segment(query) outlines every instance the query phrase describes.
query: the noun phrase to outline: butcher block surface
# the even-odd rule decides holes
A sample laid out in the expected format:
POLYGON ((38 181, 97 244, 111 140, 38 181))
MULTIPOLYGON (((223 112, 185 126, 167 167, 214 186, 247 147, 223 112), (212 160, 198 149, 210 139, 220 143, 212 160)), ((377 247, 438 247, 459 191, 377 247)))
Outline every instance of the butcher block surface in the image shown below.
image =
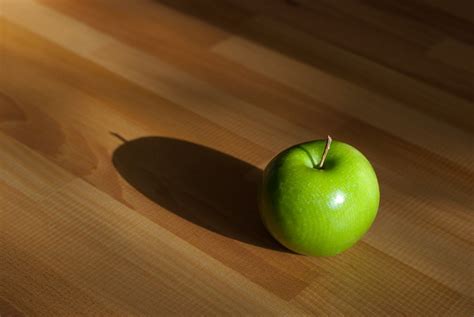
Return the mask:
POLYGON ((473 246, 474 23, 471 1, 273 0, 186 1, 182 0, 1 0, 0 5, 0 226, 0 316, 247 315, 347 315, 474 316, 473 246), (298 255, 283 248, 264 229, 257 211, 257 191, 264 167, 277 153, 294 144, 329 136, 357 147, 372 162, 380 183, 381 201, 378 215, 370 231, 352 249, 333 257, 321 258, 298 255))

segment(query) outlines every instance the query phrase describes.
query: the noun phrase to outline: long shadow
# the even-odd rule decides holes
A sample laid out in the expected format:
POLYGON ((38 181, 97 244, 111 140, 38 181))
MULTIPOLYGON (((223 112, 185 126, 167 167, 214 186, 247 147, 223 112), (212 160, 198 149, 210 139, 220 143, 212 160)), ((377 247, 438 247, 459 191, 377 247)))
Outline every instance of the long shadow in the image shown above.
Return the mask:
POLYGON ((124 179, 135 188, 151 200, 170 211, 198 225, 233 239, 257 246, 276 250, 285 251, 266 231, 259 217, 257 206, 257 190, 262 171, 255 167, 238 159, 207 147, 181 140, 163 137, 145 137, 133 140, 126 141, 113 152, 113 164, 124 179))

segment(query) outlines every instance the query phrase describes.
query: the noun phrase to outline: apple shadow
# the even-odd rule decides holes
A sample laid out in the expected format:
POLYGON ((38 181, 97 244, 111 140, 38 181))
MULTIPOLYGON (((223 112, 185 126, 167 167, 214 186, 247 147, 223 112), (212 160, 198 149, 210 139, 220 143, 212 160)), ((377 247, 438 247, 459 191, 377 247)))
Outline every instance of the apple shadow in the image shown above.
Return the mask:
POLYGON ((148 198, 166 209, 195 224, 230 238, 261 247, 285 252, 289 252, 274 240, 264 227, 259 217, 257 206, 257 196, 258 186, 262 173, 260 169, 236 158, 204 146, 182 140, 156 136, 139 138, 131 141, 127 141, 116 134, 112 133, 124 142, 114 151, 112 159, 113 164, 122 177, 132 186, 148 198))

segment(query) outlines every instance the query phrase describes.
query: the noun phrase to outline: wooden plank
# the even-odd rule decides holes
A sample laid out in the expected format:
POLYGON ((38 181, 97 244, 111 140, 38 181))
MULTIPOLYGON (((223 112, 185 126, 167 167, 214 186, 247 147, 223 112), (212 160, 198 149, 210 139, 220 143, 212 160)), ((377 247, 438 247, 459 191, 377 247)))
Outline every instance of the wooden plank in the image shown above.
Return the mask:
MULTIPOLYGON (((279 22, 264 16, 260 16, 245 23, 239 29, 243 36, 251 39, 255 42, 261 43, 288 56, 297 56, 298 60, 336 76, 347 80, 356 85, 369 88, 377 93, 389 96, 402 102, 409 107, 421 110, 424 114, 432 116, 438 120, 445 121, 472 133, 474 127, 470 118, 474 113, 473 103, 464 99, 438 89, 423 82, 363 57, 352 53, 323 41, 317 39, 309 34, 294 28, 287 24, 279 22), (454 104, 460 111, 451 111, 454 104)), ((458 64, 469 64, 465 49, 464 58, 459 58, 458 64)))
POLYGON ((474 54, 474 46, 465 44, 451 39, 448 39, 436 44, 432 46, 428 52, 428 56, 435 59, 439 60, 456 68, 474 73, 474 62, 473 58, 474 54))
POLYGON ((465 20, 470 22, 474 24, 474 18, 472 14, 472 10, 474 9, 472 1, 466 0, 462 0, 454 2, 443 0, 421 0, 421 2, 445 12, 449 13, 452 16, 460 18, 461 20, 465 20))
POLYGON ((440 0, 400 1, 387 0, 381 1, 366 0, 370 5, 387 11, 394 15, 402 15, 439 29, 445 32, 452 37, 473 44, 474 19, 471 14, 474 8, 472 2, 468 1, 459 1, 454 5, 450 4, 449 1, 440 0))
POLYGON ((462 309, 468 306, 467 302, 463 304, 458 302, 462 297, 439 284, 432 281, 429 277, 402 265, 395 258, 386 256, 378 250, 363 244, 358 244, 350 256, 350 261, 338 261, 338 258, 324 259, 323 262, 331 261, 331 268, 325 272, 324 277, 317 280, 300 294, 293 301, 311 309, 313 314, 328 313, 333 313, 346 316, 351 315, 372 316, 381 315, 414 314, 426 315, 437 314, 444 315, 451 309, 462 309), (428 298, 438 298, 438 301, 432 302, 428 305, 425 301, 428 298), (398 293, 397 289, 404 289, 403 295, 398 293), (328 308, 326 312, 322 311, 320 307, 328 308), (315 305, 310 301, 317 301, 319 305, 315 305), (377 258, 377 262, 373 262, 372 258, 377 258), (338 295, 345 292, 345 296, 338 295), (371 272, 369 274, 361 272, 371 272))
MULTIPOLYGON (((166 46, 169 42, 178 43, 182 48, 191 46, 202 47, 207 47, 229 35, 226 31, 198 19, 191 19, 186 15, 177 10, 163 4, 158 1, 149 1, 145 0, 133 1, 126 0, 122 1, 118 4, 107 1, 86 0, 80 3, 73 1, 59 1, 39 0, 38 3, 54 6, 55 8, 67 13, 73 13, 79 16, 86 16, 101 15, 101 24, 107 28, 105 33, 112 34, 124 34, 137 33, 141 35, 134 40, 145 41, 157 45, 166 46), (117 20, 123 25, 127 25, 126 28, 117 28, 117 20)), ((241 20, 248 17, 241 12, 234 10, 234 23, 238 23, 241 20)), ((30 3, 28 7, 33 8, 30 3)))
MULTIPOLYGON (((305 32, 355 54, 360 55, 417 79, 423 80, 430 84, 472 100, 474 99, 474 95, 471 88, 473 79, 469 73, 463 72, 444 64, 424 58, 425 48, 416 45, 402 37, 394 35, 359 19, 343 12, 320 6, 321 10, 310 10, 302 6, 290 6, 285 2, 276 2, 272 0, 252 1, 244 0, 230 1, 230 2, 244 9, 253 9, 253 14, 267 16, 290 25, 305 32)), ((472 42, 472 24, 461 23, 455 26, 455 30, 461 32, 468 41, 472 42)), ((412 11, 406 10, 403 15, 409 16, 412 11)), ((423 15, 424 10, 418 10, 419 15, 423 15)), ((380 3, 371 1, 371 6, 380 3)), ((414 1, 404 3, 409 6, 414 1)), ((436 23, 436 18, 429 17, 436 23)))
POLYGON ((449 159, 472 170, 473 166, 471 160, 466 160, 466 151, 472 145, 472 135, 453 127, 434 120, 421 113, 407 107, 396 101, 358 87, 353 84, 295 60, 269 50, 259 45, 238 37, 233 37, 215 46, 214 51, 254 71, 265 75, 287 85, 331 106, 340 111, 420 146, 449 159), (450 140, 456 140, 455 145, 450 140), (443 149, 438 145, 443 144, 443 149))
POLYGON ((31 199, 36 200, 55 191, 71 181, 74 177, 59 169, 56 169, 54 165, 47 161, 41 160, 39 155, 30 149, 25 147, 19 147, 7 139, 1 137, 0 142, 2 149, 0 152, 0 160, 2 163, 0 173, 0 180, 7 182, 13 186, 18 190, 31 199), (25 166, 30 166, 35 164, 38 168, 28 173, 25 172, 25 166))
POLYGON ((389 34, 395 35, 398 37, 411 42, 414 47, 420 47, 427 48, 435 43, 445 37, 445 33, 434 27, 427 25, 416 19, 411 18, 409 15, 399 15, 387 10, 380 9, 380 7, 372 4, 368 1, 342 0, 337 2, 324 0, 320 1, 298 0, 298 8, 318 12, 330 12, 334 14, 338 13, 347 16, 356 21, 360 21, 369 25, 375 29, 380 29, 389 34))

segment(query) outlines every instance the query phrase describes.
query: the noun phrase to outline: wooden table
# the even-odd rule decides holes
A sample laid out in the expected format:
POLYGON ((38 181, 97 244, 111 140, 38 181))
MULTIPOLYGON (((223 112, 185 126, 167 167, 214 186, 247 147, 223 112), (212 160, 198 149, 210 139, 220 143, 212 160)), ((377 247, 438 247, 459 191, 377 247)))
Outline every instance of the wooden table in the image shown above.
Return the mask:
POLYGON ((473 205, 474 31, 471 1, 322 1, 230 0, 224 1, 80 0, 1 0, 0 5, 0 153, 1 273, 0 311, 2 316, 19 315, 276 315, 283 314, 473 316, 473 292, 473 205), (292 144, 324 137, 329 134, 359 148, 374 164, 381 186, 381 205, 375 224, 362 241, 345 253, 331 258, 313 258, 293 254, 278 245, 265 231, 256 212, 256 192, 262 169, 275 154, 292 144))

